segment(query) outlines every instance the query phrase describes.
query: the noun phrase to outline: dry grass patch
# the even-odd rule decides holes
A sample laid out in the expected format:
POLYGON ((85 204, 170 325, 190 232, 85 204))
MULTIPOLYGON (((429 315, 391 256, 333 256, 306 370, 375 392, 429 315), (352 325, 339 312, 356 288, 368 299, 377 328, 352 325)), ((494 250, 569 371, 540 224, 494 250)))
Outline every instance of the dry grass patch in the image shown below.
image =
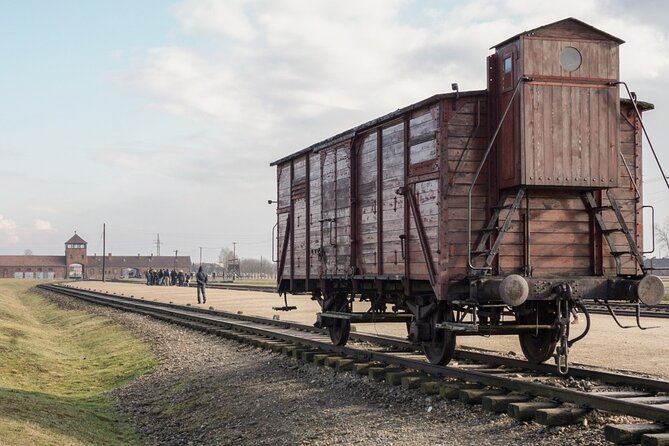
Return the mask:
POLYGON ((4 280, 0 282, 0 419, 1 443, 16 444, 138 444, 139 440, 130 426, 114 409, 112 401, 105 393, 148 371, 157 363, 146 344, 133 337, 131 333, 103 318, 78 311, 67 311, 59 308, 29 288, 32 281, 4 280))

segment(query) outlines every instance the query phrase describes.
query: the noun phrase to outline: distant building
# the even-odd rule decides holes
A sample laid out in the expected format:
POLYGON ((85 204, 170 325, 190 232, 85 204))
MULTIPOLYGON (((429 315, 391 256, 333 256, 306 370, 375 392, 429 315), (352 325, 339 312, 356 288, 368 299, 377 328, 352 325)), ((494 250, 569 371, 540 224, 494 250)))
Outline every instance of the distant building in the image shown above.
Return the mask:
MULTIPOLYGON (((87 255, 87 242, 75 233, 65 244, 65 256, 14 255, 0 256, 0 278, 29 278, 48 279, 59 278, 82 279, 102 279, 103 256, 87 255)), ((156 269, 182 270, 189 273, 191 269, 191 261, 190 256, 114 256, 109 253, 104 259, 105 277, 109 279, 122 278, 143 277, 145 272, 151 268, 156 269)))
POLYGON ((669 276, 669 258, 648 258, 644 260, 644 265, 647 270, 652 274, 659 276, 669 276))

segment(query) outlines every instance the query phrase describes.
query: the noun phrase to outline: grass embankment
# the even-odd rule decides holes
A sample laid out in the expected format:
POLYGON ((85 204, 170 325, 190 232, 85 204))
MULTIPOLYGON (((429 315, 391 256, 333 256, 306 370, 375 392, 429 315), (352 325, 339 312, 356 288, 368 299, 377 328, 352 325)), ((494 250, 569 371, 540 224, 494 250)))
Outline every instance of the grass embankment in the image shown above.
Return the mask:
POLYGON ((36 282, 16 280, 1 280, 0 285, 0 444, 74 445, 85 444, 140 444, 139 439, 130 426, 115 410, 106 392, 146 372, 156 364, 156 360, 144 343, 136 339, 127 331, 105 319, 83 312, 62 310, 28 288, 36 282))

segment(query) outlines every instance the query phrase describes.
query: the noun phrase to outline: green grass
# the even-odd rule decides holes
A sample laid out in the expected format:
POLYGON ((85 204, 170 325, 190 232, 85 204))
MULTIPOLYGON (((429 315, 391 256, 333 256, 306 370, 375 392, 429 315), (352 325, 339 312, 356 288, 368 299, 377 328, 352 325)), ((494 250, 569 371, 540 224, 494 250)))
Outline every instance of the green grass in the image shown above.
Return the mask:
POLYGON ((89 444, 112 445, 140 444, 140 440, 131 427, 115 410, 111 399, 104 393, 150 370, 157 362, 147 345, 133 337, 131 333, 106 319, 83 312, 62 310, 28 288, 35 282, 23 280, 0 280, 0 444, 33 445, 89 444))

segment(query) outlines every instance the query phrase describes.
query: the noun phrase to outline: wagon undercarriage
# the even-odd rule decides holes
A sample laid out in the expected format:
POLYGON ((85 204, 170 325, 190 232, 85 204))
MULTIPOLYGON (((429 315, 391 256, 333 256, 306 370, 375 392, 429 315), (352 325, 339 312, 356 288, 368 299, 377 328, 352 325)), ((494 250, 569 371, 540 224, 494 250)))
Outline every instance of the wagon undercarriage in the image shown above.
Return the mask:
POLYGON ((529 361, 542 362, 552 358, 559 342, 556 360, 565 372, 569 347, 586 335, 589 329, 589 317, 583 302, 590 301, 608 304, 617 301, 634 302, 638 305, 656 305, 664 295, 663 283, 653 275, 639 278, 617 278, 585 277, 577 279, 553 278, 526 278, 516 275, 510 275, 505 279, 476 277, 451 285, 452 292, 439 301, 433 293, 427 292, 405 295, 401 281, 379 285, 379 280, 367 281, 360 279, 323 281, 326 291, 317 290, 311 296, 321 304, 322 312, 317 315, 316 326, 328 329, 333 343, 343 345, 347 342, 351 324, 362 323, 404 323, 407 328, 407 339, 422 347, 428 359, 434 363, 446 364, 453 355, 456 336, 469 336, 518 335, 521 348, 529 361), (578 318, 578 312, 585 314, 586 324, 584 333, 569 339, 569 328, 572 318, 578 318), (355 302, 366 303, 366 311, 354 311, 355 302))

